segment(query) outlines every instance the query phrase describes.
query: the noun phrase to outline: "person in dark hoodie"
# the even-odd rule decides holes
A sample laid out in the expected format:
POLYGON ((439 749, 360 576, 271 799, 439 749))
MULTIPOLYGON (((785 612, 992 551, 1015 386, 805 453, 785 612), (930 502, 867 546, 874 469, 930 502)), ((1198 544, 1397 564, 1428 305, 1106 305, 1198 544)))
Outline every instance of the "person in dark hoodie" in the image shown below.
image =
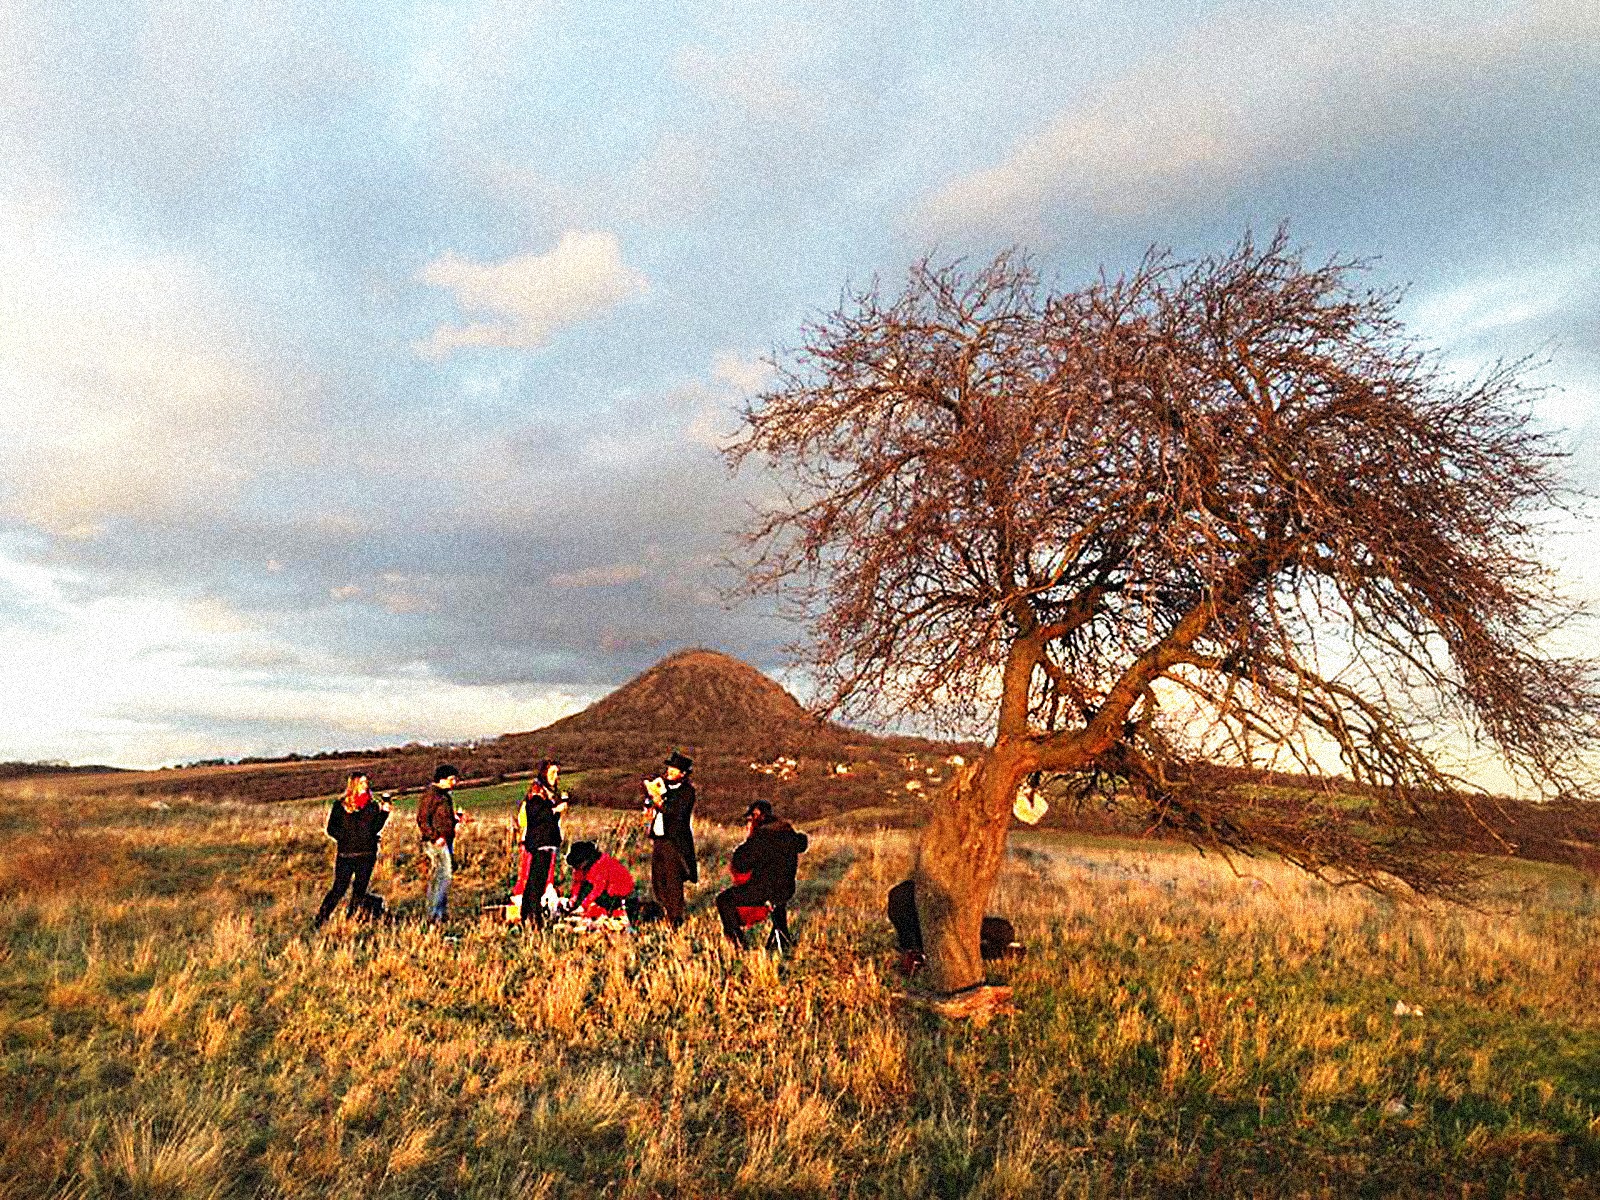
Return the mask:
POLYGON ((775 817, 771 802, 759 799, 747 808, 747 839, 733 852, 730 868, 736 884, 718 894, 715 903, 727 938, 742 949, 745 945, 743 930, 747 918, 757 923, 769 909, 773 928, 772 940, 778 949, 785 949, 793 942, 788 924, 787 903, 794 897, 799 855, 808 849, 808 837, 785 820, 775 817))
POLYGON ((356 773, 348 777, 343 796, 332 805, 326 824, 326 833, 336 844, 335 874, 333 884, 325 896, 314 921, 314 927, 320 927, 330 916, 347 889, 351 892, 346 913, 353 918, 367 907, 368 888, 376 862, 381 831, 389 816, 392 806, 385 800, 374 800, 366 774, 356 773))
POLYGON ((557 857, 563 838, 560 818, 569 805, 559 786, 560 765, 548 758, 539 763, 526 791, 518 816, 522 849, 517 883, 512 894, 520 899, 520 915, 523 922, 534 920, 543 925, 549 915, 541 901, 547 891, 553 889, 557 857), (528 892, 531 887, 534 897, 530 910, 528 892))
POLYGON ((688 778, 693 761, 675 749, 665 762, 663 777, 646 781, 646 810, 649 814, 652 839, 651 874, 652 893, 674 927, 681 926, 685 918, 684 884, 698 882, 698 867, 692 825, 692 813, 696 798, 694 787, 688 778))
POLYGON ((453 872, 453 848, 457 826, 464 814, 459 814, 454 806, 452 791, 457 781, 458 771, 452 764, 441 764, 435 769, 433 782, 424 792, 418 804, 416 815, 423 851, 430 865, 430 877, 427 896, 428 918, 435 922, 444 922, 446 915, 447 899, 453 872))

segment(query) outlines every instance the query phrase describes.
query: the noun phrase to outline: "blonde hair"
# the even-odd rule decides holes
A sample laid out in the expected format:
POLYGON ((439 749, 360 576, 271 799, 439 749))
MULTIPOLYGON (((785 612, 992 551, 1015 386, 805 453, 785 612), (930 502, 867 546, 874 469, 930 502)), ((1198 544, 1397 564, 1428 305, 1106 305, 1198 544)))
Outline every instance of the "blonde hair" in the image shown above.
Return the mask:
POLYGON ((363 773, 352 773, 347 779, 342 802, 347 810, 354 810, 362 805, 355 802, 363 795, 371 800, 371 791, 367 776, 363 773))

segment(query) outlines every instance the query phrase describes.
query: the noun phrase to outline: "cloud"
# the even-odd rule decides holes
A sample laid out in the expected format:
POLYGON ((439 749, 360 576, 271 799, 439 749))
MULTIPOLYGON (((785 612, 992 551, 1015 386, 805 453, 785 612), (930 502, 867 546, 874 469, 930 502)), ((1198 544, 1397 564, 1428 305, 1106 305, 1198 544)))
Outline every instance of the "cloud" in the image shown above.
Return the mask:
POLYGON ((522 254, 498 264, 477 264, 450 252, 428 264, 418 276, 424 283, 449 291, 463 312, 486 319, 463 325, 442 325, 415 347, 420 357, 440 362, 458 349, 477 347, 536 349, 546 344, 559 329, 599 317, 629 299, 644 293, 649 285, 643 274, 623 264, 619 241, 612 233, 567 231, 549 254, 522 254))
POLYGON ((795 126, 814 126, 826 117, 825 95, 794 80, 796 60, 808 40, 801 29, 781 25, 782 40, 775 32, 765 44, 731 52, 715 52, 702 45, 685 46, 675 57, 676 76, 702 94, 732 104, 752 119, 779 121, 795 126))
POLYGON ((575 571, 558 573, 550 577, 549 585, 556 588, 577 589, 619 586, 639 581, 647 575, 648 571, 643 565, 634 563, 619 563, 606 566, 590 567, 575 571))
POLYGON ((1562 255, 1551 260, 1507 266, 1498 272, 1481 272, 1415 293, 1408 301, 1405 314, 1409 329, 1425 344, 1442 348, 1445 364, 1463 377, 1481 374, 1498 362, 1524 362, 1523 379, 1537 390, 1532 397, 1532 416, 1564 445, 1571 456, 1564 468, 1575 486, 1591 493, 1600 474, 1600 456, 1594 452, 1600 427, 1600 324, 1591 316, 1600 306, 1600 246, 1577 244, 1565 247, 1562 255))
POLYGON ((1593 57, 1600 16, 1583 0, 1548 0, 1507 10, 1488 22, 1476 14, 1435 14, 1407 21, 1370 5, 1309 18, 1305 11, 1243 11, 1207 22, 1139 66, 1086 93, 997 163, 953 179, 923 204, 922 219, 936 230, 1029 230, 1053 213, 1071 208, 1087 216, 1133 218, 1217 198, 1288 163, 1345 155, 1369 140, 1402 137, 1439 122, 1442 98, 1447 122, 1474 108, 1482 93, 1515 85, 1528 77, 1570 69, 1577 53, 1593 57))
POLYGON ((1528 325, 1537 329, 1575 311, 1592 311, 1592 300, 1600 290, 1600 247, 1574 247, 1561 261, 1541 263, 1513 273, 1500 273, 1430 290, 1409 304, 1409 326, 1424 339, 1436 343, 1495 339, 1505 331, 1528 325))
POLYGON ((668 397, 668 409, 690 414, 681 428, 681 437, 690 444, 720 454, 737 436, 742 426, 739 415, 742 404, 769 385, 775 377, 776 369, 770 361, 729 351, 719 351, 713 355, 709 386, 698 381, 680 388, 668 397))
POLYGON ((67 238, 51 224, 16 220, 0 223, 0 420, 7 434, 0 442, 0 517, 68 538, 93 538, 115 518, 168 519, 181 512, 212 511, 232 501, 262 474, 288 463, 306 467, 311 448, 299 435, 314 380, 274 364, 244 330, 232 303, 200 270, 176 255, 127 252, 67 238))
POLYGON ((775 376, 775 368, 771 361, 764 358, 750 358, 728 351, 721 351, 713 356, 712 376, 714 380, 728 385, 742 395, 749 396, 761 391, 771 383, 775 376))
POLYGON ((308 652, 256 617, 212 596, 90 595, 76 573, 24 562, 0 545, 0 615, 7 627, 7 653, 0 662, 0 688, 14 701, 0 735, 0 759, 56 757, 150 767, 184 759, 372 746, 411 740, 462 740, 541 726, 581 707, 593 694, 530 681, 481 684, 449 680, 425 664, 398 660, 377 669, 345 655, 308 652), (17 607, 47 615, 46 621, 16 621, 17 607))

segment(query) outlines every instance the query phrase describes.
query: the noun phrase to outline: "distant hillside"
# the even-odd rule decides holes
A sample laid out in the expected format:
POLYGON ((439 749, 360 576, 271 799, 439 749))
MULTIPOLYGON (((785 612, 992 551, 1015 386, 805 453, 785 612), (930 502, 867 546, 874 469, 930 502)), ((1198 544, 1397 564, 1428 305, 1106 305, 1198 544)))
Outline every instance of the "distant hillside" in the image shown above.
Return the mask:
POLYGON ((91 764, 74 766, 67 762, 55 761, 13 761, 0 763, 0 780, 31 778, 43 776, 121 773, 120 768, 91 764))
POLYGON ((847 732, 819 721, 779 684, 746 663, 722 653, 702 648, 677 652, 586 709, 531 734, 511 735, 507 738, 557 735, 677 731, 676 735, 692 741, 801 737, 811 739, 847 732))
POLYGON ((747 664, 717 651, 694 649, 677 652, 587 709, 542 729, 498 739, 502 747, 527 747, 526 757, 554 756, 574 769, 586 771, 584 799, 620 806, 637 804, 641 778, 659 773, 666 754, 678 747, 695 759, 694 775, 705 813, 722 820, 736 816, 752 799, 768 798, 793 815, 807 819, 862 808, 889 809, 885 817, 912 818, 929 789, 944 781, 943 760, 962 748, 925 739, 877 736, 818 720, 781 686, 747 664))
POLYGON ((929 792, 945 781, 949 755, 973 749, 924 739, 879 736, 818 720, 781 686, 749 665, 716 650, 692 649, 675 653, 585 710, 543 728, 459 746, 412 745, 371 751, 218 764, 73 779, 74 789, 156 798, 178 796, 269 802, 330 794, 341 788, 348 772, 365 771, 379 790, 425 786, 436 764, 448 758, 469 779, 495 780, 530 772, 539 759, 552 756, 585 778, 573 798, 580 803, 629 808, 640 802, 642 778, 660 773, 664 758, 676 747, 693 757, 701 812, 710 819, 735 819, 752 800, 766 797, 800 820, 855 811, 890 824, 917 823, 929 792))
MULTIPOLYGON (((556 757, 570 773, 583 773, 572 795, 578 804, 630 809, 640 803, 642 778, 660 773, 665 756, 677 747, 694 758, 700 814, 717 821, 735 820, 752 800, 766 797, 798 821, 845 816, 854 824, 920 825, 929 801, 949 778, 951 755, 974 753, 975 746, 872 734, 816 719, 780 685, 747 664, 718 651, 693 649, 675 653, 581 712, 542 728, 459 746, 410 745, 389 749, 141 772, 118 772, 93 767, 71 772, 56 764, 24 764, 8 778, 0 766, 0 785, 11 791, 37 786, 149 798, 184 796, 266 803, 335 793, 350 771, 365 771, 379 790, 424 787, 438 761, 453 761, 467 779, 490 781, 526 775, 544 757, 556 757)), ((1506 803, 1498 814, 1519 856, 1600 870, 1600 809, 1591 804, 1506 803)), ((1074 803, 1058 792, 1044 826, 1090 833, 1143 834, 1147 813, 1124 798, 1074 803)), ((1507 849, 1464 813, 1452 833, 1465 852, 1500 857, 1507 849)), ((1307 780, 1261 773, 1251 781, 1284 805, 1305 804, 1311 793, 1307 780)), ((1359 808, 1361 788, 1341 785, 1347 813, 1359 808)))

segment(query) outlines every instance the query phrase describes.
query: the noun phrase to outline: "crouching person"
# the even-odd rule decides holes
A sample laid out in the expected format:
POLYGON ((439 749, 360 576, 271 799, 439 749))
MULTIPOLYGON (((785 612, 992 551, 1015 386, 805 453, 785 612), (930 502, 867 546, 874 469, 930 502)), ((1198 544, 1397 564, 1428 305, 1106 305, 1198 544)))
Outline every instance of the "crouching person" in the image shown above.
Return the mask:
POLYGON ((773 925, 772 944, 783 950, 793 943, 788 924, 787 904, 795 894, 798 856, 809 848, 808 836, 794 829, 789 822, 775 817, 771 803, 760 799, 747 808, 747 839, 734 851, 730 867, 736 884, 717 895, 716 905, 725 935, 739 948, 746 946, 743 929, 770 916, 773 925))
MULTIPOLYGON (((900 972, 909 978, 923 969, 925 962, 914 880, 908 879, 891 888, 887 897, 887 914, 896 934, 900 972)), ((983 961, 1021 957, 1025 950, 1016 939, 1015 929, 1010 921, 1002 917, 987 915, 982 918, 980 934, 980 954, 983 961)))
POLYGON ((570 914, 590 919, 613 917, 628 911, 632 904, 635 882, 631 874, 619 860, 600 850, 594 842, 580 841, 573 844, 566 856, 566 863, 572 870, 570 901, 570 914))

